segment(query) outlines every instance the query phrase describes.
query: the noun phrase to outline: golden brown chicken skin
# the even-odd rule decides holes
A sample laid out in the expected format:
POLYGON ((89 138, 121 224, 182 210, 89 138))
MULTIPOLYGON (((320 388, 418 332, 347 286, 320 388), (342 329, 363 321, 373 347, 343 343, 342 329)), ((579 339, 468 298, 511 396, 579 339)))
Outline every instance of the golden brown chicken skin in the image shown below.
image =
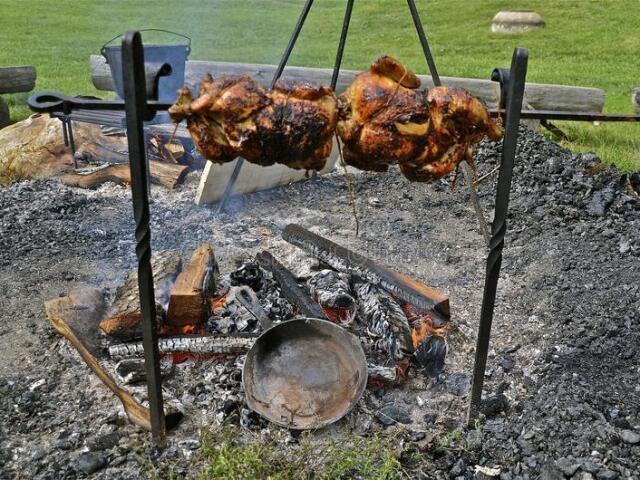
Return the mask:
POLYGON ((270 104, 259 112, 256 117, 257 135, 261 145, 260 156, 245 157, 250 161, 263 165, 270 165, 274 163, 283 163, 291 168, 311 170, 322 170, 330 154, 332 146, 332 137, 336 127, 337 117, 337 98, 330 88, 309 82, 280 79, 270 94, 270 104))
POLYGON ((256 113, 267 105, 270 101, 266 92, 259 84, 247 76, 223 76, 216 80, 208 73, 202 80, 198 96, 195 100, 187 87, 180 89, 177 101, 168 111, 175 123, 187 119, 187 127, 198 150, 208 159, 217 163, 223 163, 231 161, 238 156, 252 153, 260 148, 256 132, 254 117, 256 113))
POLYGON ((426 145, 429 122, 429 111, 426 99, 422 93, 416 90, 421 84, 417 76, 392 57, 384 56, 377 59, 367 71, 357 75, 353 82, 339 98, 339 120, 337 126, 338 134, 344 143, 343 154, 346 163, 363 170, 386 171, 388 166, 408 161, 420 155, 426 145))
POLYGON ((403 174, 411 181, 430 182, 439 179, 455 170, 462 160, 467 160, 471 166, 475 169, 472 156, 474 147, 486 136, 495 141, 502 137, 502 126, 491 118, 485 105, 478 99, 462 88, 442 87, 437 87, 428 91, 427 96, 431 118, 431 122, 427 137, 427 145, 422 154, 411 160, 401 163, 400 168, 403 174))

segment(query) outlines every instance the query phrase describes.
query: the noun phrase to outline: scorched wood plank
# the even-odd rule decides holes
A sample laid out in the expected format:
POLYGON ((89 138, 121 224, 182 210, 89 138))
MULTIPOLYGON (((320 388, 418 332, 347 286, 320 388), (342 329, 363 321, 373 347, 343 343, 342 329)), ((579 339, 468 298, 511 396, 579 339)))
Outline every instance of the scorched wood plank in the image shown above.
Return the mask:
MULTIPOLYGON (((109 335, 125 340, 140 338, 142 334, 142 316, 139 298, 137 268, 129 273, 124 283, 116 291, 115 298, 107 316, 100 324, 100 328, 109 335)), ((154 290, 156 301, 156 315, 163 319, 164 315, 163 305, 168 301, 171 288, 181 268, 180 252, 173 250, 153 252, 151 260, 154 280, 154 290)))
POLYGON ((206 319, 207 309, 207 296, 212 295, 216 287, 216 278, 218 274, 218 269, 213 250, 210 245, 204 244, 194 251, 188 265, 179 275, 171 292, 168 305, 166 323, 173 326, 194 325, 199 325, 206 319))

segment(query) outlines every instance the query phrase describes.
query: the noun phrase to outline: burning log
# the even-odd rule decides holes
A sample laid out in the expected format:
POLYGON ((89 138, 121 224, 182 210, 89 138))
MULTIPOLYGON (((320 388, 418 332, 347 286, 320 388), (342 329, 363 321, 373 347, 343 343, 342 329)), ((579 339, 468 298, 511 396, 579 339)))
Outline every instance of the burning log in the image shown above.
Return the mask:
POLYGON ((312 297, 322 308, 327 318, 332 321, 347 326, 351 324, 357 312, 357 305, 355 300, 351 294, 348 275, 331 270, 325 269, 320 272, 310 279, 308 283, 312 297))
POLYGON ((414 349, 409 322, 401 307, 391 294, 379 287, 356 277, 354 281, 354 290, 357 296, 361 320, 366 322, 367 331, 371 336, 379 338, 378 347, 387 352, 392 359, 398 361, 413 353, 414 349))
POLYGON ((196 326, 202 324, 206 319, 208 308, 207 297, 214 293, 219 273, 213 250, 210 245, 204 244, 194 251, 188 265, 178 276, 170 295, 167 312, 166 324, 178 327, 186 325, 196 326))
MULTIPOLYGON (((69 340, 89 367, 98 377, 120 400, 128 417, 131 422, 147 430, 151 430, 150 411, 141 404, 126 390, 120 387, 117 383, 97 359, 98 344, 96 340, 98 332, 98 322, 105 310, 104 300, 100 291, 95 289, 90 289, 73 293, 66 297, 57 298, 45 302, 45 309, 48 317, 54 329, 69 340)), ((172 429, 179 421, 182 415, 175 413, 166 416, 167 428, 172 429)))
MULTIPOLYGON (((139 300, 137 269, 130 272, 125 281, 116 291, 115 298, 107 317, 100 322, 100 327, 105 333, 124 340, 129 340, 141 337, 142 333, 141 325, 142 315, 139 300)), ((164 250, 153 253, 151 260, 154 279, 156 306, 156 314, 161 320, 164 316, 163 306, 167 302, 171 288, 181 268, 181 260, 179 252, 174 250, 164 250)))
MULTIPOLYGON (((235 336, 225 337, 206 335, 204 336, 184 336, 163 338, 159 339, 158 344, 160 354, 188 353, 193 353, 212 356, 219 355, 228 355, 243 354, 251 347, 255 340, 254 336, 235 336)), ((134 343, 129 343, 110 345, 109 352, 111 358, 116 360, 130 358, 142 357, 144 350, 142 341, 134 343)))
POLYGON ((283 239, 301 248, 339 271, 356 275, 373 284, 380 286, 397 297, 423 310, 432 310, 446 319, 450 319, 449 299, 444 295, 419 282, 379 264, 363 256, 349 250, 305 229, 299 225, 289 224, 284 229, 282 235, 283 239))
MULTIPOLYGON (((435 326, 433 318, 429 315, 421 315, 413 316, 409 315, 408 317, 412 326, 411 334, 412 338, 412 342, 415 350, 414 357, 415 362, 421 367, 426 375, 435 378, 439 376, 443 371, 445 358, 448 351, 448 344, 446 340, 446 334, 450 329, 450 325, 439 326, 435 326)), ((410 308, 406 308, 405 311, 410 310, 410 308)))
POLYGON ((257 255, 258 262, 262 268, 272 273, 274 279, 280 287, 282 295, 293 305, 299 308, 304 317, 326 319, 325 314, 320 306, 312 300, 310 296, 299 287, 298 283, 293 274, 268 252, 264 251, 257 255))

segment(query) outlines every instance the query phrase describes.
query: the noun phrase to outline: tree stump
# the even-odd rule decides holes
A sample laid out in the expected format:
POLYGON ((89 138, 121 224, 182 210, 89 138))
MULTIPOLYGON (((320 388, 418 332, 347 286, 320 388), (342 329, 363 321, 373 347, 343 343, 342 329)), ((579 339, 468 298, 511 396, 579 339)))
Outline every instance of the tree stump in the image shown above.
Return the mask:
POLYGON ((497 33, 519 33, 539 29, 544 27, 545 23, 541 15, 533 11, 499 11, 493 18, 491 28, 492 32, 497 33))

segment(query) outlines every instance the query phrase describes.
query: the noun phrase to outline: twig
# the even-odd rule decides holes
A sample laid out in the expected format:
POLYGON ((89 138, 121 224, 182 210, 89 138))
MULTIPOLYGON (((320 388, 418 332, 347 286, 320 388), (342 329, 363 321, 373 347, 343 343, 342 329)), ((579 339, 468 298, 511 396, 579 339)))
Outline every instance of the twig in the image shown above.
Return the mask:
POLYGON ((496 167, 488 173, 479 178, 473 182, 473 186, 476 187, 484 180, 492 175, 500 169, 500 165, 499 165, 496 167))
POLYGON ((355 192, 351 179, 351 175, 349 173, 345 162, 343 156, 342 149, 339 137, 336 132, 336 139, 340 161, 340 163, 343 168, 344 173, 344 177, 346 182, 349 194, 352 208, 352 212, 355 222, 356 230, 355 232, 356 238, 359 234, 359 221, 357 213, 356 199, 355 192))
POLYGON ((487 245, 489 245, 490 240, 490 236, 487 224, 482 211, 473 179, 473 174, 471 168, 466 161, 460 164, 464 173, 466 182, 469 188, 470 199, 475 211, 478 221, 480 229, 487 245))

